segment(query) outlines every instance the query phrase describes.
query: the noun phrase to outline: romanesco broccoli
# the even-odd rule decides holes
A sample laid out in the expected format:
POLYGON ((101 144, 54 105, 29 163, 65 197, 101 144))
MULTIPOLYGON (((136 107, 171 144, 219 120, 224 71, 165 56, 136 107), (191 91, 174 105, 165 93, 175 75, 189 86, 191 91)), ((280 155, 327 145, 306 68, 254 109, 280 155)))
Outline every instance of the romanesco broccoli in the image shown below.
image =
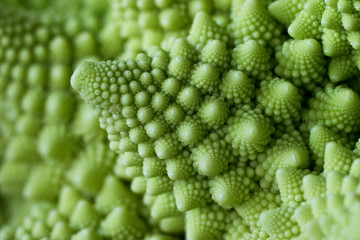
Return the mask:
POLYGON ((0 9, 0 240, 20 239, 59 240, 131 240, 135 239, 158 240, 192 239, 260 240, 360 239, 358 227, 360 210, 360 54, 360 0, 134 0, 86 1, 2 0, 0 9))

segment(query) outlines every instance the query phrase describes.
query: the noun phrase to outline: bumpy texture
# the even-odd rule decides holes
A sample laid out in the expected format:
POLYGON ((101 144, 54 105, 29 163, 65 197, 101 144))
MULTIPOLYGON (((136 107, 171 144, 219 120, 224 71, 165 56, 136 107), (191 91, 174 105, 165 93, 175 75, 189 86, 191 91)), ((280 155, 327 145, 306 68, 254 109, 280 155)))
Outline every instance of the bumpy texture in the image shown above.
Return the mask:
POLYGON ((164 240, 189 239, 199 240, 234 239, 358 239, 360 192, 360 127, 359 69, 360 65, 359 2, 350 0, 327 1, 321 0, 191 0, 164 0, 60 1, 51 5, 45 0, 4 1, 0 6, 0 111, 0 165, 0 239, 71 239, 75 240, 128 239, 164 240))
POLYGON ((118 55, 121 50, 121 38, 117 34, 118 29, 111 22, 107 22, 105 12, 109 8, 108 4, 101 1, 62 1, 48 6, 46 1, 13 1, 9 3, 2 2, 0 8, 0 110, 4 114, 0 114, 0 239, 50 239, 59 240, 74 239, 81 240, 85 239, 96 240, 114 236, 114 239, 177 239, 183 230, 183 224, 167 223, 152 222, 149 207, 142 204, 143 195, 137 195, 131 191, 132 186, 124 179, 116 178, 114 169, 117 158, 116 154, 109 150, 108 142, 91 110, 77 98, 70 86, 70 77, 77 63, 85 59, 107 59, 118 55))

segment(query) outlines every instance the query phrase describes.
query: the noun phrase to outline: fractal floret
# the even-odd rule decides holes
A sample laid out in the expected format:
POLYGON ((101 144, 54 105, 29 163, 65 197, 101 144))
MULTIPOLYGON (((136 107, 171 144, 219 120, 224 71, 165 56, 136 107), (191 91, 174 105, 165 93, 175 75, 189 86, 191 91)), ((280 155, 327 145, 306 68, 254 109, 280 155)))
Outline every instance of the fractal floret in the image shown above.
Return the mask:
POLYGON ((360 0, 190 0, 92 0, 60 1, 51 3, 45 0, 4 1, 0 5, 0 132, 0 183, 0 240, 106 240, 184 240, 311 240, 360 239, 360 92, 360 0))

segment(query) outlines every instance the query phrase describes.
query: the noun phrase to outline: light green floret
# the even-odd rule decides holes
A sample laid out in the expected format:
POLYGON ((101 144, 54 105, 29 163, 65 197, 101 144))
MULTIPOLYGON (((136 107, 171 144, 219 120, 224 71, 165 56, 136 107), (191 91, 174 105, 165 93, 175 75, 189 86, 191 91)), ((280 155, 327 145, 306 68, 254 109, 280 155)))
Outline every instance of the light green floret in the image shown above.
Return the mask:
POLYGON ((210 205, 201 208, 197 208, 187 212, 186 215, 186 238, 189 239, 207 240, 208 239, 217 239, 221 238, 226 227, 229 222, 230 222, 229 213, 215 205, 210 205))
POLYGON ((31 169, 31 163, 11 162, 5 162, 1 164, 0 175, 0 181, 1 191, 4 195, 11 196, 17 196, 21 195, 21 194, 31 172, 31 171, 28 170, 31 169))
MULTIPOLYGON (((14 104, 20 102, 25 92, 25 86, 19 82, 12 82, 8 87, 5 94, 6 98, 14 104)), ((18 107, 17 105, 16 107, 18 107)))
POLYGON ((234 207, 239 206, 243 200, 249 196, 249 192, 254 188, 254 182, 251 180, 254 175, 254 170, 249 167, 245 167, 241 164, 237 164, 240 166, 231 166, 228 171, 221 174, 210 179, 209 184, 210 188, 210 192, 214 201, 219 204, 223 208, 228 209, 234 207))
POLYGON ((211 64, 217 67, 221 70, 227 69, 228 67, 229 62, 230 58, 228 51, 225 44, 218 40, 211 40, 207 42, 207 43, 201 51, 200 58, 202 62, 211 64))
POLYGON ((36 138, 27 135, 21 134, 22 135, 13 136, 9 141, 3 156, 4 161, 9 162, 11 162, 16 163, 14 162, 23 163, 30 163, 28 164, 39 162, 40 158, 39 154, 37 150, 37 143, 36 138))
POLYGON ((232 55, 232 59, 231 63, 234 68, 247 74, 254 78, 262 80, 271 75, 270 71, 272 66, 270 59, 270 55, 268 51, 262 46, 254 40, 249 40, 245 42, 236 46, 233 51, 232 55))
POLYGON ((48 125, 43 128, 39 134, 38 144, 38 148, 39 152, 45 161, 51 162, 66 163, 70 161, 74 156, 75 153, 78 146, 77 139, 71 133, 65 125, 56 125, 48 125))
POLYGON ((126 176, 129 180, 134 178, 136 177, 143 176, 143 174, 142 167, 140 166, 131 166, 129 167, 125 167, 125 174, 126 176))
POLYGON ((99 232, 106 237, 109 237, 118 240, 126 240, 124 239, 133 240, 142 238, 145 234, 147 230, 146 226, 143 220, 138 216, 125 207, 115 207, 106 217, 101 223, 99 232))
POLYGON ((147 180, 146 189, 146 193, 149 195, 158 195, 164 193, 171 192, 173 188, 174 182, 170 180, 171 179, 167 176, 159 176, 155 177, 149 178, 147 180))
POLYGON ((343 55, 349 55, 350 53, 350 47, 349 43, 347 39, 347 36, 345 31, 340 31, 329 29, 324 29, 322 37, 322 41, 323 51, 326 56, 333 57, 343 55))
POLYGON ((317 217, 321 216, 322 214, 326 213, 327 207, 326 203, 326 199, 320 196, 318 196, 313 199, 312 199, 310 203, 313 209, 313 214, 317 217))
POLYGON ((196 62, 198 58, 198 54, 196 50, 194 48, 186 39, 182 38, 177 38, 174 42, 172 48, 171 46, 170 52, 169 54, 171 58, 174 58, 178 56, 181 56, 191 61, 192 62, 196 62))
POLYGON ((220 27, 216 22, 211 19, 209 15, 204 12, 199 12, 195 15, 188 37, 188 41, 198 50, 204 47, 208 41, 209 40, 219 40, 224 43, 228 44, 230 39, 229 39, 227 34, 225 34, 224 28, 220 27))
MULTIPOLYGON (((154 118, 154 119, 147 123, 144 128, 148 137, 152 139, 158 139, 163 136, 166 132, 166 130, 168 127, 168 126, 163 118, 154 118)), ((128 130, 126 127, 125 131, 128 130)), ((142 115, 142 113, 139 114, 142 115)), ((139 110, 140 112, 140 109, 139 110)))
MULTIPOLYGON (((350 173, 349 173, 351 176, 358 177, 359 179, 360 175, 360 159, 355 159, 352 164, 351 166, 350 173)), ((355 153, 359 154, 360 153, 354 150, 355 153)))
POLYGON ((132 142, 128 136, 127 136, 120 138, 118 142, 116 140, 115 143, 118 143, 118 147, 117 150, 115 146, 115 151, 118 152, 135 151, 137 146, 136 144, 132 142))
POLYGON ((360 139, 358 139, 355 146, 354 151, 355 153, 360 154, 360 139))
POLYGON ((343 178, 344 180, 344 174, 337 171, 330 171, 326 176, 326 193, 329 194, 340 193, 342 188, 343 178))
POLYGON ((106 134, 100 127, 98 118, 95 117, 92 111, 88 105, 84 103, 82 103, 77 106, 77 110, 75 114, 74 115, 74 119, 71 125, 72 129, 72 132, 74 132, 76 136, 80 136, 84 138, 87 143, 88 143, 92 141, 105 138, 106 134))
POLYGON ((50 234, 50 230, 46 225, 44 222, 40 221, 36 221, 34 224, 33 228, 31 230, 31 236, 36 239, 47 238, 50 234))
POLYGON ((28 216, 25 217, 22 222, 22 225, 16 229, 17 232, 19 228, 22 228, 24 231, 31 232, 34 227, 35 223, 39 220, 38 219, 28 215, 28 216))
POLYGON ((258 228, 254 228, 254 230, 250 232, 245 232, 242 239, 241 237, 241 240, 269 240, 270 238, 268 234, 264 231, 261 229, 257 227, 258 228))
MULTIPOLYGON (((98 68, 97 68, 95 63, 93 62, 83 62, 78 66, 73 75, 71 79, 71 85, 75 90, 83 92, 82 96, 87 103, 91 105, 91 107, 94 107, 96 103, 101 101, 101 99, 95 99, 95 91, 99 89, 97 88, 101 88, 99 83, 95 83, 95 77, 101 75, 98 73, 97 75, 98 68), (89 90, 94 91, 94 93, 91 94, 87 92, 84 92, 84 90, 89 90), (89 83, 85 83, 87 79, 91 79, 89 83)), ((102 79, 98 78, 98 82, 102 79)), ((97 95, 101 94, 99 92, 97 95)))
POLYGON ((228 163, 234 161, 234 157, 231 153, 230 145, 227 144, 220 134, 211 133, 208 137, 194 148, 192 149, 192 153, 190 157, 193 161, 193 165, 197 172, 202 175, 209 176, 215 176, 222 172, 228 168, 228 163))
POLYGON ((253 109, 248 105, 244 105, 244 107, 237 111, 234 117, 229 118, 228 123, 227 134, 225 138, 227 143, 231 144, 232 148, 237 150, 241 156, 250 158, 251 159, 255 159, 258 153, 264 151, 265 147, 270 140, 270 135, 272 132, 272 128, 270 125, 270 120, 263 116, 260 109, 257 108, 253 109))
POLYGON ((355 10, 360 11, 360 1, 358 0, 354 0, 353 2, 355 10))
POLYGON ((356 177, 351 176, 347 175, 348 176, 344 176, 342 183, 341 192, 343 194, 351 193, 355 193, 359 194, 359 179, 356 177))
POLYGON ((277 19, 278 21, 287 26, 289 26, 295 19, 297 14, 303 9, 304 5, 306 2, 306 0, 297 0, 293 1, 281 0, 276 0, 269 5, 269 11, 273 17, 277 19))
POLYGON ((199 119, 195 119, 189 118, 187 119, 186 119, 180 123, 178 128, 177 129, 177 134, 180 141, 183 145, 188 146, 195 146, 203 139, 206 132, 204 126, 199 119))
POLYGON ((86 31, 83 31, 75 36, 74 41, 74 54, 76 58, 80 59, 84 57, 90 56, 94 56, 96 53, 96 49, 97 49, 95 36, 90 32, 86 31))
POLYGON ((281 44, 281 36, 283 29, 277 22, 270 14, 265 5, 261 0, 246 0, 241 2, 241 6, 236 12, 233 7, 231 28, 236 45, 243 43, 252 39, 262 46, 265 47, 269 46, 275 48, 281 44))
POLYGON ((148 1, 131 4, 121 1, 112 1, 111 6, 111 21, 116 23, 120 31, 120 35, 125 41, 125 51, 127 51, 131 46, 135 39, 138 43, 138 49, 133 49, 127 54, 121 54, 123 58, 127 56, 131 57, 135 54, 153 45, 168 47, 168 41, 172 41, 172 38, 175 38, 184 36, 186 31, 189 27, 194 14, 199 11, 204 11, 211 12, 212 3, 209 1, 193 1, 189 2, 169 1, 148 1))
POLYGON ((162 84, 162 91, 169 96, 174 97, 177 95, 181 88, 181 84, 177 79, 171 78, 167 78, 162 84))
POLYGON ((357 50, 360 50, 360 31, 355 31, 357 32, 350 32, 347 34, 347 38, 349 42, 352 47, 353 48, 357 50))
POLYGON ((146 134, 145 130, 141 125, 140 127, 136 127, 129 130, 129 137, 132 142, 136 144, 138 144, 146 142, 148 139, 147 135, 146 134))
POLYGON ((82 196, 76 189, 71 186, 64 184, 61 189, 59 195, 58 199, 57 208, 58 212, 64 216, 69 217, 70 217, 78 201, 82 200, 82 196))
POLYGON ((14 229, 11 227, 7 225, 3 225, 0 230, 0 238, 4 239, 5 240, 10 240, 14 238, 14 229))
MULTIPOLYGON (((149 123, 155 116, 155 114, 153 110, 150 106, 140 106, 138 109, 137 114, 136 116, 139 121, 144 124, 149 123)), ((119 127, 115 130, 122 131, 122 125, 123 125, 122 121, 119 121, 114 124, 117 124, 118 126, 119 127)), ((138 98, 146 97, 144 96, 135 95, 138 96, 140 97, 138 98)), ((141 101, 143 100, 138 100, 141 101)), ((139 130, 141 129, 140 127, 139 130)), ((139 103, 138 105, 140 105, 139 103)), ((125 128, 124 130, 126 130, 125 128)))
POLYGON ((58 168, 54 167, 50 165, 40 164, 32 171, 26 184, 23 191, 23 195, 28 199, 35 200, 54 200, 58 197, 61 187, 64 182, 63 179, 64 169, 58 167, 58 168))
POLYGON ((326 6, 322 16, 321 23, 324 28, 324 30, 327 29, 332 29, 337 31, 341 31, 343 28, 341 21, 341 13, 337 11, 337 9, 330 6, 326 6))
POLYGON ((69 239, 72 235, 72 230, 68 225, 67 223, 63 222, 58 222, 53 228, 50 235, 50 238, 54 240, 64 240, 69 239))
POLYGON ((73 234, 71 240, 102 240, 103 238, 92 228, 85 228, 75 234, 73 234))
POLYGON ((115 58, 121 51, 123 47, 123 39, 120 37, 119 32, 119 28, 113 23, 108 23, 101 31, 99 36, 101 45, 100 50, 101 54, 110 58, 115 58))
POLYGON ((19 83, 24 81, 26 74, 26 68, 24 64, 20 63, 15 63, 15 64, 12 69, 11 73, 11 77, 15 82, 19 82, 19 83))
POLYGON ((67 223, 67 221, 66 217, 59 213, 59 212, 56 208, 51 210, 50 210, 48 214, 46 219, 46 223, 49 227, 54 228, 56 224, 60 222, 67 223))
POLYGON ((143 175, 147 178, 151 178, 153 177, 166 175, 167 172, 166 169, 165 161, 158 158, 154 156, 155 157, 148 157, 144 158, 142 169, 143 171, 143 175))
POLYGON ((297 122, 300 120, 300 116, 299 112, 301 108, 301 102, 302 98, 299 94, 298 90, 294 85, 287 81, 279 78, 275 78, 270 81, 262 81, 260 84, 260 90, 257 95, 257 99, 261 108, 264 109, 264 113, 269 116, 273 118, 277 123, 282 122, 285 124, 289 124, 293 121, 297 122))
POLYGON ((193 162, 189 156, 190 156, 190 152, 186 151, 184 151, 175 158, 165 160, 166 162, 166 168, 168 177, 172 180, 177 180, 186 179, 190 177, 191 176, 195 175, 196 171, 193 166, 193 162))
POLYGON ((92 227, 96 228, 100 220, 100 217, 98 213, 90 202, 85 200, 80 200, 76 205, 73 211, 69 220, 71 220, 69 222, 71 227, 77 230, 80 230, 88 227, 92 227))
POLYGON ((167 122, 170 126, 175 126, 179 124, 183 120, 184 116, 184 111, 181 109, 183 108, 175 103, 170 105, 169 105, 166 109, 164 113, 164 117, 167 122))
POLYGON ((142 176, 142 167, 140 166, 136 166, 128 167, 123 165, 121 161, 117 161, 113 169, 114 173, 114 175, 120 179, 124 180, 128 180, 129 181, 133 178, 139 177, 142 176), (129 176, 130 174, 130 169, 133 168, 137 169, 137 173, 140 175, 135 175, 131 177, 129 176))
POLYGON ((353 60, 358 68, 359 70, 360 68, 360 50, 355 50, 354 52, 353 50, 353 54, 352 56, 353 60))
POLYGON ((214 0, 214 7, 215 9, 219 9, 223 11, 228 11, 226 10, 230 9, 231 5, 231 0, 214 0))
MULTIPOLYGON (((330 142, 334 142, 338 143, 342 145, 347 143, 348 141, 347 139, 340 136, 326 127, 320 125, 316 125, 311 129, 310 134, 309 141, 309 145, 311 152, 313 155, 313 159, 315 160, 315 164, 321 169, 323 168, 324 159, 326 144, 330 142)), ((349 148, 351 146, 345 145, 349 148)))
POLYGON ((191 62, 187 59, 181 56, 177 56, 177 57, 171 59, 171 60, 168 67, 169 69, 169 75, 179 80, 185 80, 189 78, 191 73, 191 62))
POLYGON ((309 101, 310 110, 307 117, 309 118, 310 122, 309 126, 311 127, 316 124, 325 126, 336 132, 342 131, 346 133, 354 132, 358 130, 360 126, 359 122, 360 120, 359 116, 360 110, 360 98, 358 94, 349 88, 344 86, 340 86, 334 87, 333 85, 329 84, 322 90, 318 92, 315 97, 309 101))
POLYGON ((338 0, 337 3, 337 7, 338 11, 342 12, 343 13, 351 13, 356 10, 355 9, 353 3, 355 1, 351 0, 338 0))
POLYGON ((220 83, 220 73, 218 69, 212 65, 208 64, 204 63, 206 64, 201 64, 194 69, 191 75, 191 77, 190 84, 197 88, 202 92, 207 93, 211 93, 216 92, 217 88, 220 83))
POLYGON ((228 226, 227 224, 226 230, 223 236, 223 239, 226 240, 230 240, 243 239, 243 234, 247 232, 248 230, 248 226, 245 224, 244 223, 241 217, 236 217, 234 221, 232 221, 228 226))
POLYGON ((345 29, 346 30, 352 32, 352 31, 356 31, 360 30, 359 23, 360 25, 360 17, 359 12, 354 12, 356 13, 342 13, 342 23, 345 29))
POLYGON ((155 153, 153 144, 149 141, 143 143, 140 143, 138 146, 138 152, 140 156, 144 158, 147 157, 152 157, 156 155, 155 153))
MULTIPOLYGON (((134 178, 133 177, 130 187, 131 191, 137 194, 145 194, 146 190, 146 178, 143 176, 139 176, 134 178)), ((119 177, 121 178, 120 175, 119 177)))
POLYGON ((190 114, 199 107, 202 100, 199 90, 197 88, 191 86, 185 87, 184 87, 179 93, 176 99, 177 103, 181 105, 186 112, 187 110, 188 114, 190 114))
MULTIPOLYGON (((185 229, 185 219, 184 215, 179 215, 181 216, 176 216, 165 218, 160 220, 159 225, 159 229, 164 232, 170 234, 180 234, 184 233, 185 229)), ((178 239, 179 238, 175 239, 178 240, 178 239)))
POLYGON ((73 57, 72 55, 73 55, 70 44, 69 40, 64 36, 59 35, 57 36, 51 40, 49 48, 51 60, 56 63, 69 63, 73 57))
POLYGON ((335 57, 331 59, 329 64, 328 71, 330 80, 335 83, 351 79, 359 75, 359 70, 356 65, 352 58, 348 58, 350 57, 346 55, 342 55, 344 56, 335 57))
POLYGON ((183 180, 179 180, 175 181, 173 191, 175 197, 177 209, 182 212, 185 212, 195 208, 201 207, 212 201, 211 196, 209 192, 208 180, 204 178, 199 175, 195 175, 197 176, 189 178, 183 180))
POLYGON ((256 174, 261 177, 260 184, 261 187, 266 188, 271 187, 273 183, 276 173, 277 169, 287 167, 304 168, 308 166, 309 162, 309 158, 305 143, 298 131, 294 131, 282 135, 281 138, 277 139, 272 146, 265 153, 260 155, 259 158, 260 164, 256 168, 256 174))
POLYGON ((95 199, 95 208, 101 213, 106 214, 110 212, 114 207, 119 206, 123 206, 129 209, 136 209, 139 203, 137 198, 125 185, 125 184, 114 177, 110 175, 105 178, 104 182, 100 190, 95 199))
POLYGON ((266 210, 276 208, 280 206, 281 201, 280 194, 272 192, 268 190, 260 189, 251 193, 249 197, 242 202, 239 206, 235 207, 236 212, 243 218, 244 223, 248 225, 252 228, 259 226, 258 222, 261 213, 266 210))
POLYGON ((27 81, 30 86, 43 86, 46 81, 46 80, 48 73, 46 68, 44 64, 42 64, 36 63, 38 64, 33 64, 30 66, 29 67, 27 71, 27 81))
POLYGON ((107 150, 107 145, 97 142, 96 144, 92 144, 87 147, 85 151, 81 153, 78 160, 74 163, 67 175, 67 179, 76 187, 82 191, 90 195, 96 195, 102 185, 104 179, 107 175, 111 169, 114 163, 115 158, 115 154, 107 150))
POLYGON ((151 216, 156 219, 161 219, 179 215, 181 213, 177 210, 175 198, 173 194, 174 193, 164 193, 162 194, 157 196, 154 203, 151 207, 151 216))
POLYGON ((305 40, 291 40, 284 43, 281 50, 277 52, 275 56, 279 63, 275 68, 275 73, 281 77, 291 80, 296 87, 303 85, 308 89, 314 89, 315 85, 323 82, 323 77, 327 71, 325 67, 326 61, 323 54, 321 46, 316 40, 312 39, 307 39, 305 40))
POLYGON ((278 239, 291 239, 296 236, 300 233, 300 228, 296 222, 293 216, 294 212, 296 208, 291 206, 283 205, 281 207, 265 211, 261 213, 260 218, 260 224, 263 230, 269 234, 271 238, 278 239))
POLYGON ((21 108, 24 112, 35 115, 41 116, 43 113, 44 108, 44 104, 46 97, 46 92, 40 87, 33 87, 26 92, 22 99, 21 108))
POLYGON ((324 173, 325 175, 331 171, 335 170, 336 171, 348 174, 350 171, 351 165, 356 158, 358 158, 358 155, 351 150, 337 143, 333 142, 330 142, 326 144, 324 159, 324 173))
POLYGON ((156 233, 154 234, 149 235, 148 233, 144 239, 145 240, 179 240, 180 238, 173 236, 169 236, 164 234, 156 233))
MULTIPOLYGON (((143 61, 146 62, 151 60, 151 67, 154 68, 158 68, 162 70, 166 70, 168 63, 169 65, 170 58, 168 53, 160 48, 156 47, 153 47, 148 50, 149 56, 153 57, 152 58, 152 60, 147 56, 141 53, 136 56, 136 59, 139 63, 143 61)), ((145 70, 150 70, 146 65, 146 68, 142 67, 144 71, 145 70)), ((156 77, 155 74, 153 77, 157 78, 156 77)))
POLYGON ((321 20, 323 12, 325 9, 325 1, 319 0, 308 0, 304 6, 304 8, 296 17, 289 27, 288 30, 289 35, 298 40, 303 39, 320 39, 322 32, 323 28, 321 24, 321 20))
POLYGON ((248 78, 243 72, 235 70, 231 70, 225 74, 222 79, 222 82, 219 87, 221 95, 228 101, 233 104, 239 105, 241 103, 246 103, 244 104, 250 103, 253 92, 255 87, 252 79, 248 78))
MULTIPOLYGON (((131 129, 124 132, 128 131, 130 140, 137 144, 146 140, 144 135, 145 131, 150 138, 157 138, 169 131, 166 127, 162 127, 155 122, 147 124, 144 130, 141 128, 134 128, 139 123, 134 119, 136 116, 136 106, 131 106, 133 103, 133 93, 138 93, 144 87, 141 79, 146 72, 142 73, 136 69, 131 72, 128 68, 135 68, 137 64, 136 62, 129 60, 126 63, 122 61, 118 62, 105 62, 96 64, 93 71, 88 69, 90 63, 82 63, 72 78, 73 86, 82 92, 83 97, 94 107, 108 109, 114 117, 119 112, 117 104, 120 102, 122 117, 126 118, 126 125, 131 129), (86 77, 89 71, 100 75, 101 72, 111 68, 111 71, 107 72, 106 76, 102 78, 103 82, 97 82, 91 85, 100 88, 99 92, 91 87, 89 89, 83 78, 91 82, 94 80, 86 77), (118 82, 112 77, 117 74, 120 78, 118 82), (110 97, 107 88, 114 93, 110 97), (119 76, 120 71, 124 71, 122 77, 119 76), (112 85, 106 84, 109 79, 112 85), (138 75, 141 81, 136 81, 138 75), (80 86, 85 87, 82 91, 80 86), (100 89, 105 90, 102 94, 100 89), (164 128, 167 131, 163 132, 164 128)), ((163 115, 165 120, 172 126, 177 125, 181 120, 183 115, 183 111, 181 107, 175 104, 169 105, 170 101, 169 97, 159 92, 153 93, 156 89, 155 85, 150 85, 147 90, 153 96, 151 102, 152 108, 156 111, 160 112, 164 111, 163 115)), ((176 140, 176 138, 164 138, 156 140, 155 147, 155 151, 160 158, 169 158, 177 152, 172 152, 173 148, 169 148, 167 141, 176 140)), ((150 110, 140 108, 137 115, 140 121, 146 123, 150 118, 145 116, 150 110)), ((126 142, 120 140, 119 147, 123 150, 129 151, 130 149, 125 146, 126 142)), ((156 78, 158 73, 162 73, 161 69, 154 69, 150 74, 156 78)), ((102 81, 99 76, 96 81, 102 81)), ((174 147, 177 148, 179 144, 175 144, 174 147)))
POLYGON ((151 105, 154 111, 158 113, 163 112, 166 110, 170 103, 170 98, 165 94, 157 92, 156 92, 152 98, 151 105))
POLYGON ((209 98, 205 98, 205 99, 199 108, 198 113, 199 116, 201 120, 204 124, 206 124, 209 129, 217 129, 225 123, 228 118, 229 109, 227 104, 226 103, 222 98, 211 97, 209 98))
POLYGON ((143 158, 136 152, 131 152, 127 151, 119 154, 117 158, 116 163, 117 164, 128 167, 129 166, 141 166, 142 164, 143 158))
POLYGON ((298 239, 313 239, 314 237, 318 239, 356 239, 358 235, 358 229, 354 226, 358 223, 359 219, 357 215, 360 209, 359 200, 359 195, 352 193, 350 194, 328 194, 320 198, 314 198, 311 203, 306 204, 298 208, 295 212, 295 217, 301 228, 301 233, 298 239), (319 214, 317 210, 319 206, 316 202, 323 204, 322 207, 323 211, 319 214))
POLYGON ((179 152, 181 151, 182 147, 177 138, 176 134, 168 134, 163 137, 155 141, 154 146, 156 154, 160 159, 168 159, 176 157, 179 152))
POLYGON ((321 175, 319 176, 313 174, 309 174, 305 176, 304 176, 302 180, 302 182, 304 193, 304 199, 309 201, 310 200, 315 197, 318 196, 322 195, 326 193, 326 179, 322 176, 321 175))
POLYGON ((276 179, 279 189, 282 202, 286 204, 300 203, 304 201, 303 194, 304 189, 303 188, 303 180, 304 176, 310 172, 309 170, 304 170, 291 167, 287 167, 289 168, 279 168, 276 172, 276 179))

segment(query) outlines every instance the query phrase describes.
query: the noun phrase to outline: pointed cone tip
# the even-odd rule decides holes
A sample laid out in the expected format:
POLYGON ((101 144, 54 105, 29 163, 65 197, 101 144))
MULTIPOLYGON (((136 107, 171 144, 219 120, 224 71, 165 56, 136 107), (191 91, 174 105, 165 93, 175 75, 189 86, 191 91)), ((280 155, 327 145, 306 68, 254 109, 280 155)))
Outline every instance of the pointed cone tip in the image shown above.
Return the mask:
POLYGON ((81 82, 79 81, 83 78, 84 74, 85 71, 89 71, 95 64, 94 62, 86 61, 84 61, 78 65, 73 74, 70 81, 72 88, 76 90, 77 91, 79 91, 81 87, 81 82))

